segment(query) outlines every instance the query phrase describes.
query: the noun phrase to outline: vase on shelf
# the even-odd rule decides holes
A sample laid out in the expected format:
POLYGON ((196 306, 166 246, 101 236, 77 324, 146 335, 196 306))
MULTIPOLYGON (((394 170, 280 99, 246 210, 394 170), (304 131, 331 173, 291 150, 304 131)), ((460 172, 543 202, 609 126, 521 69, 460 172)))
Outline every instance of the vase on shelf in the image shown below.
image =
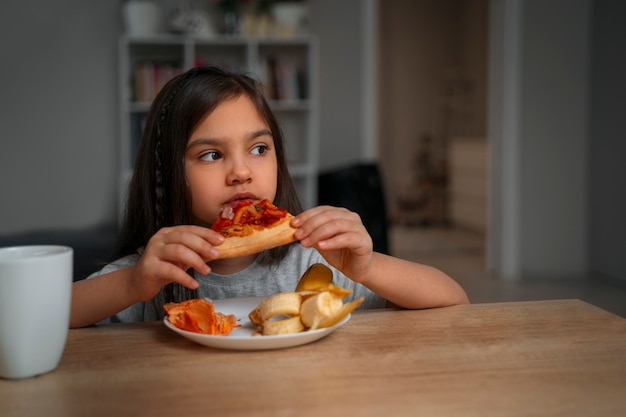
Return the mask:
POLYGON ((163 32, 162 12, 158 4, 151 0, 125 0, 122 5, 122 15, 126 33, 131 36, 150 36, 163 32))
POLYGON ((239 0, 219 0, 217 4, 222 17, 221 32, 226 35, 241 35, 240 22, 241 6, 239 0))

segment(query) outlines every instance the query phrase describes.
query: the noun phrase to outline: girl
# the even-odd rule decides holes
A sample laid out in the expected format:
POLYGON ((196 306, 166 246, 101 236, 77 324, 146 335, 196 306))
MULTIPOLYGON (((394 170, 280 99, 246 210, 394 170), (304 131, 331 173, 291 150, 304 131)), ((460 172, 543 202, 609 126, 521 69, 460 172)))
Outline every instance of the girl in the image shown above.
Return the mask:
POLYGON ((334 272, 334 284, 354 290, 352 297, 365 296, 362 308, 379 308, 390 304, 405 308, 425 308, 467 303, 468 299, 462 288, 447 275, 433 268, 373 252, 371 239, 357 214, 341 208, 322 206, 302 212, 288 171, 281 130, 258 85, 253 79, 211 67, 193 69, 171 80, 156 97, 149 113, 129 190, 129 198, 121 233, 118 259, 90 278, 74 283, 70 327, 79 327, 101 322, 137 321, 163 319, 163 303, 199 297, 217 299, 248 296, 266 296, 285 291, 293 291, 300 277, 311 264, 319 262, 329 265, 334 272), (292 221, 299 242, 246 257, 217 260, 223 237, 209 228, 225 203, 242 198, 267 199, 297 216, 292 221))

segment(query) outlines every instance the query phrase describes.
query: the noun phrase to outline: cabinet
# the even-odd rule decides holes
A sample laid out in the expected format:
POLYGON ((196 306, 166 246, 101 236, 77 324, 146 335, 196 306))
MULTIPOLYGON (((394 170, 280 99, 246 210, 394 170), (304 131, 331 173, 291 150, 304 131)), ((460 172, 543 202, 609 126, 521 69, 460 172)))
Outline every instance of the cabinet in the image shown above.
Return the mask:
POLYGON ((290 172, 294 180, 303 206, 308 209, 316 204, 317 190, 319 139, 317 71, 318 53, 317 41, 314 37, 272 38, 225 37, 215 36, 206 38, 172 35, 160 35, 147 37, 134 37, 124 36, 119 39, 120 125, 119 139, 120 163, 119 208, 122 214, 126 199, 126 193, 145 120, 152 100, 164 82, 173 76, 195 66, 216 65, 227 69, 251 73, 263 82, 268 100, 276 115, 283 131, 290 172))
POLYGON ((455 138, 450 142, 449 151, 450 179, 449 195, 451 219, 454 225, 480 232, 487 232, 487 197, 489 149, 486 138, 455 138))

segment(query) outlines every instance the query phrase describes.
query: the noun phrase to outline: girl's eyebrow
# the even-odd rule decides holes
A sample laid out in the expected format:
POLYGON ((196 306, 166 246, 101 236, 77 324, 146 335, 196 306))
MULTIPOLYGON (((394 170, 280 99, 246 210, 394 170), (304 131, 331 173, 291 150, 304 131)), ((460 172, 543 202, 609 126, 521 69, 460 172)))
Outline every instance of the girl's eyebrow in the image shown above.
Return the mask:
MULTIPOLYGON (((196 146, 218 146, 223 145, 228 141, 221 138, 204 138, 200 137, 192 140, 188 143, 187 150, 196 146)), ((251 133, 246 140, 248 142, 252 141, 259 137, 267 135, 272 136, 271 130, 267 129, 262 129, 251 133)))
POLYGON ((192 140, 188 143, 187 148, 188 149, 192 148, 196 146, 219 146, 225 142, 224 140, 216 138, 197 138, 192 140))

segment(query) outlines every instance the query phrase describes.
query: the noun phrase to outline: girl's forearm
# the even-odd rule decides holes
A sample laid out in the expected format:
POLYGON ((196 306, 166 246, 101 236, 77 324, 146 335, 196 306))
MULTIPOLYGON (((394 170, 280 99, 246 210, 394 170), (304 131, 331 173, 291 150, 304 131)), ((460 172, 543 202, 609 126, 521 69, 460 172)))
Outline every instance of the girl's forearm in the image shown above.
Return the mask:
POLYGON ((408 261, 378 253, 373 254, 371 273, 361 282, 375 292, 392 303, 400 307, 412 309, 441 307, 459 304, 465 304, 469 303, 468 297, 462 287, 444 272, 430 266, 408 261))
POLYGON ((132 268, 126 268, 114 272, 89 279, 82 280, 74 283, 72 290, 72 300, 70 320, 70 328, 89 326, 99 321, 107 318, 126 308, 139 300, 134 299, 132 293, 129 289, 129 285, 132 272, 132 268))

